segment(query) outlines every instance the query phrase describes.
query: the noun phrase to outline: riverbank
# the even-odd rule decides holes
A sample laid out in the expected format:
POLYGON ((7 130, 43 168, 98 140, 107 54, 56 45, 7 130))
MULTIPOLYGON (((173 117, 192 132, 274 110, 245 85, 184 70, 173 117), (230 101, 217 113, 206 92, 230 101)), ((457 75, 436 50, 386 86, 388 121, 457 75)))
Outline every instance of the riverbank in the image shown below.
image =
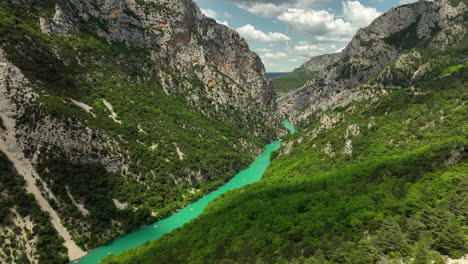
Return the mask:
POLYGON ((110 244, 93 250, 83 257, 69 263, 92 264, 96 264, 105 257, 118 254, 129 249, 135 248, 149 241, 155 240, 172 231, 177 228, 181 227, 186 223, 200 215, 208 203, 212 201, 225 192, 242 187, 248 184, 254 183, 262 178, 263 174, 270 164, 270 156, 272 152, 279 149, 281 145, 281 141, 277 141, 267 145, 264 153, 260 156, 246 169, 240 172, 227 183, 218 189, 169 217, 147 226, 146 227, 114 241, 110 244))

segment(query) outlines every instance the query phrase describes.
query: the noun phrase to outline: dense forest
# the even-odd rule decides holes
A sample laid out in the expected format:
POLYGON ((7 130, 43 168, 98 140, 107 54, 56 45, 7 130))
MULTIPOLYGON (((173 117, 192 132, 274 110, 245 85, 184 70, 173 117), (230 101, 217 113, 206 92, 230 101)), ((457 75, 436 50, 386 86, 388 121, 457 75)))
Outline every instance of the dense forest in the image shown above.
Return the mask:
MULTIPOLYGON (((390 263, 443 263, 447 255, 456 260, 467 253, 468 174, 466 129, 468 68, 456 59, 467 52, 465 44, 453 51, 453 60, 433 56, 433 61, 440 61, 433 69, 435 80, 422 80, 408 88, 395 91, 386 96, 381 96, 328 111, 322 115, 300 125, 300 132, 287 138, 284 142, 301 142, 288 151, 283 149, 276 153, 274 161, 260 182, 228 193, 214 201, 200 217, 161 239, 120 255, 109 257, 101 263, 342 263, 373 263, 384 258, 390 263), (337 120, 335 125, 325 124, 325 120, 337 120)), ((355 89, 372 90, 372 86, 363 86, 355 89)))

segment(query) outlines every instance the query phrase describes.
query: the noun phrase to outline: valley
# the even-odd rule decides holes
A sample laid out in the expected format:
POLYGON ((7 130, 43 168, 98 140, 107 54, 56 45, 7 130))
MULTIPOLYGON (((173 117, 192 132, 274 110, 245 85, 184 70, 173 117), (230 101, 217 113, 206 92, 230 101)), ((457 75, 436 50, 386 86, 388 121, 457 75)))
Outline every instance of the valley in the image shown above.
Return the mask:
POLYGON ((179 264, 249 264, 462 264, 468 260, 468 136, 468 2, 464 0, 404 1, 343 1, 340 5, 330 1, 315 1, 173 0, 0 0, 0 264, 179 264))
MULTIPOLYGON (((266 145, 264 154, 256 158, 254 162, 250 164, 248 168, 241 171, 237 174, 225 184, 211 193, 205 196, 194 203, 189 205, 167 218, 151 224, 144 228, 111 242, 110 244, 93 250, 84 257, 79 259, 75 263, 90 264, 99 263, 99 261, 110 255, 115 255, 144 244, 146 242, 155 240, 165 235, 182 226, 202 214, 206 206, 212 201, 221 196, 225 193, 231 190, 237 189, 260 180, 263 174, 270 164, 270 156, 272 152, 278 150, 281 144, 280 140, 266 145)), ((294 126, 286 119, 285 121, 285 127, 293 133, 295 130, 294 126)))

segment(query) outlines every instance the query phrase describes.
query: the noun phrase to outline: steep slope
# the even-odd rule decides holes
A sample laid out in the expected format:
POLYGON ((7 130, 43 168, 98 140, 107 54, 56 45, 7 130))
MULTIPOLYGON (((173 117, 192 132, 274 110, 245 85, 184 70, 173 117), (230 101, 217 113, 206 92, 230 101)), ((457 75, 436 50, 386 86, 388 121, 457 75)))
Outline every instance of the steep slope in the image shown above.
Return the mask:
POLYGON ((457 259, 468 253, 466 234, 468 176, 466 128, 467 105, 462 99, 467 97, 468 72, 467 68, 435 82, 427 82, 417 93, 406 88, 388 96, 350 105, 348 111, 338 109, 323 113, 322 119, 293 136, 286 142, 262 180, 237 191, 230 192, 211 204, 199 218, 161 239, 120 255, 110 257, 101 263, 124 263, 128 264, 165 263, 322 263, 370 264, 386 259, 383 263, 410 263, 418 251, 438 263, 445 263, 441 254, 457 259), (426 246, 419 248, 425 239, 424 233, 431 237, 426 246))
POLYGON ((329 54, 313 57, 302 65, 291 72, 274 78, 270 80, 275 91, 279 96, 290 91, 301 87, 307 85, 307 81, 316 77, 322 72, 329 66, 335 64, 340 58, 339 52, 334 54, 329 54))
MULTIPOLYGON (((306 119, 316 111, 348 103, 354 100, 359 100, 366 95, 358 96, 351 90, 359 84, 367 83, 370 79, 376 79, 372 84, 387 89, 407 86, 412 82, 414 72, 421 66, 423 61, 428 61, 431 56, 430 52, 422 53, 424 47, 433 46, 439 50, 443 50, 459 42, 466 32, 463 19, 467 11, 466 4, 462 1, 453 1, 453 5, 449 0, 441 0, 433 2, 422 1, 412 4, 393 8, 373 22, 366 28, 360 29, 349 44, 341 53, 341 59, 318 77, 313 79, 306 85, 300 89, 293 91, 282 97, 279 103, 281 112, 287 114, 291 113, 291 118, 297 121, 306 119), (391 84, 385 81, 385 68, 395 67, 394 76, 387 76, 395 83, 391 84), (415 54, 413 48, 420 48, 415 54)), ((421 69, 421 72, 415 77, 420 78, 425 69, 421 69)))
MULTIPOLYGON (((276 138, 280 120, 274 113, 275 104, 274 93, 265 76, 265 70, 258 56, 250 51, 245 41, 234 31, 204 16, 192 1, 180 0, 137 1, 131 0, 92 1, 70 0, 1 0, 0 8, 0 147, 26 182, 26 190, 33 195, 43 211, 47 212, 55 230, 50 236, 63 239, 70 258, 77 258, 86 251, 148 223, 166 216, 225 182, 252 161, 262 150, 264 144, 276 138)), ((33 244, 25 256, 34 263, 62 263, 64 258, 49 260, 40 257, 39 244, 33 244)), ((15 229, 14 212, 8 209, 0 228, 15 229)), ((0 260, 14 259, 14 244, 0 249, 0 260)), ((47 253, 61 257, 64 248, 56 247, 47 253)), ((10 190, 0 193, 5 200, 10 190)), ((32 236, 38 236, 38 230, 33 230, 32 236)))
POLYGON ((435 1, 410 4, 390 11, 359 32, 343 53, 341 60, 315 80, 312 86, 290 94, 290 105, 282 109, 300 125, 300 132, 283 140, 283 147, 273 155, 275 159, 262 180, 243 189, 228 193, 211 204, 201 216, 182 228, 158 240, 120 255, 110 257, 102 263, 356 263, 446 263, 448 258, 457 259, 468 253, 466 204, 468 195, 467 140, 466 134, 468 110, 466 103, 468 92, 468 20, 466 2, 435 1), (360 39, 367 34, 372 35, 382 31, 382 39, 376 38, 374 46, 365 46, 360 39), (427 30, 426 25, 439 25, 438 30, 427 30), (405 39, 395 43, 393 39, 405 39), (411 15, 419 14, 417 20, 411 15))
POLYGON ((25 180, 17 172, 4 153, 0 153, 0 185, 2 192, 0 199, 0 244, 1 248, 0 255, 3 263, 34 263, 36 259, 42 262, 55 263, 63 262, 68 259, 67 254, 67 250, 63 244, 63 240, 51 223, 48 214, 44 212, 35 200, 34 196, 28 195, 25 186, 25 180))
POLYGON ((336 63, 340 58, 340 53, 334 53, 332 54, 327 54, 313 57, 295 70, 295 71, 312 72, 323 72, 327 67, 336 63))

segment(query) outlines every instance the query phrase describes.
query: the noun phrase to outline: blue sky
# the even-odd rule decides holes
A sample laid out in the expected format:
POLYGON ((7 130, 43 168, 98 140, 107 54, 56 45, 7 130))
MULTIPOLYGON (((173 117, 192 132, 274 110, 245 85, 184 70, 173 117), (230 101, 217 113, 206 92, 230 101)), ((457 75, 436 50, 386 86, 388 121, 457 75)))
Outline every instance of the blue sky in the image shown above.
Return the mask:
POLYGON ((260 55, 268 72, 286 72, 291 71, 313 56, 336 52, 344 48, 358 29, 366 26, 381 14, 393 7, 415 1, 412 0, 296 0, 194 0, 200 7, 206 16, 216 19, 219 23, 223 23, 236 30, 247 40, 251 49, 260 55))

